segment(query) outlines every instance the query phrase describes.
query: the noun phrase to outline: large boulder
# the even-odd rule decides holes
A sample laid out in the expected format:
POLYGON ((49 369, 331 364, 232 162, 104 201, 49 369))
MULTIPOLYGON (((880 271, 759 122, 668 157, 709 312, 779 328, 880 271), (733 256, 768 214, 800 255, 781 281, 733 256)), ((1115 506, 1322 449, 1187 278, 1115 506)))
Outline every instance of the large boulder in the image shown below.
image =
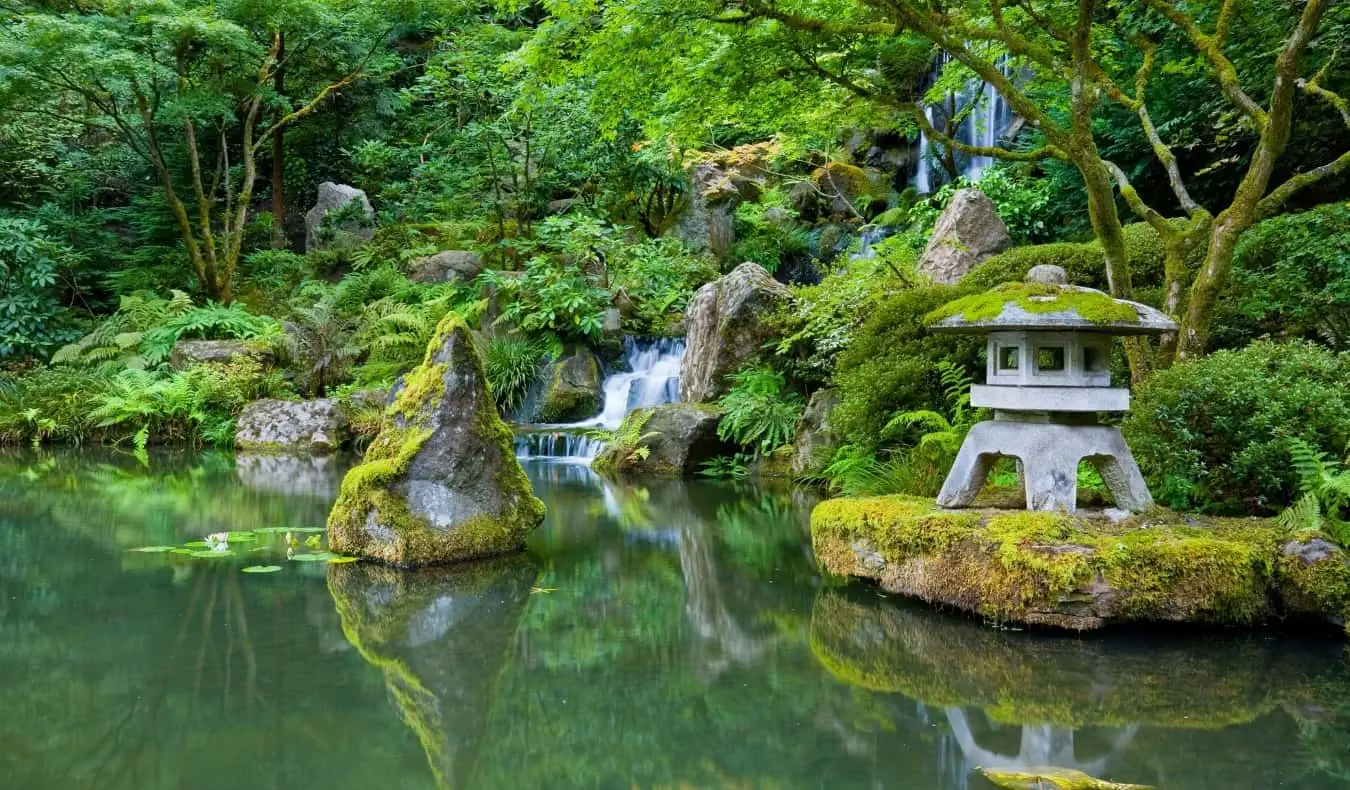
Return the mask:
POLYGON ((593 353, 584 347, 577 347, 569 354, 552 365, 540 402, 539 420, 549 423, 576 422, 599 414, 603 401, 603 394, 601 370, 599 361, 593 353))
POLYGON ((477 277, 484 267, 482 256, 475 252, 449 250, 415 260, 408 270, 408 278, 414 282, 429 283, 447 282, 452 283, 468 282, 477 277))
POLYGON ((365 192, 352 186, 323 181, 318 187, 316 203, 305 215, 306 237, 305 252, 324 248, 334 244, 341 245, 355 239, 368 240, 373 236, 375 212, 365 192))
POLYGON ((722 415, 717 409, 704 405, 688 403, 677 403, 636 410, 629 414, 593 465, 600 471, 677 477, 697 474, 705 461, 734 452, 736 448, 718 437, 717 427, 722 415))
POLYGON ((347 416, 339 400, 330 398, 296 402, 274 399, 259 400, 247 405, 238 418, 236 425, 235 446, 241 450, 249 451, 325 453, 339 449, 349 438, 347 416))
POLYGON ((198 364, 226 364, 247 359, 263 363, 271 361, 272 353, 258 341, 233 339, 229 340, 189 340, 177 341, 171 350, 169 362, 172 369, 181 371, 198 364))
POLYGON ((970 188, 958 191, 938 219, 932 236, 917 265, 917 269, 938 284, 954 284, 979 263, 1011 246, 1011 240, 993 202, 981 190, 970 188))
POLYGON ((766 319, 791 298, 790 290, 755 262, 745 262, 727 275, 700 288, 689 303, 685 316, 686 349, 681 376, 681 400, 688 402, 707 402, 715 400, 727 391, 726 377, 760 356, 763 344, 774 336, 774 330, 766 319))
POLYGON ((796 427, 793 444, 794 451, 790 468, 794 477, 810 476, 819 473, 830 461, 839 443, 830 423, 830 415, 841 399, 834 389, 820 389, 813 394, 803 415, 796 427))
POLYGON ((686 173, 690 186, 685 206, 674 229, 677 236, 693 250, 708 251, 718 258, 723 257, 735 241, 734 226, 734 211, 741 202, 757 200, 770 183, 772 170, 770 162, 778 153, 777 145, 769 141, 739 146, 730 150, 703 154, 686 168, 686 173))
POLYGON ((470 331, 462 319, 452 313, 439 324, 423 364, 408 374, 363 462, 347 474, 327 525, 332 550, 406 567, 461 561, 515 551, 522 547, 527 534, 542 521, 544 509, 514 455, 512 434, 497 414, 470 331))

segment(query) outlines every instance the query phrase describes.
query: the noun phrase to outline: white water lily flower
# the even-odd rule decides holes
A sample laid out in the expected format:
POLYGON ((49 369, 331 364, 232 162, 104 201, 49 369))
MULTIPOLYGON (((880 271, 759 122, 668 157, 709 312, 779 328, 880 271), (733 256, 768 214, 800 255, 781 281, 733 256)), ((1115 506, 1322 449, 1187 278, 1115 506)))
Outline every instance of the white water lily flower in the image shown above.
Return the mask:
POLYGON ((206 538, 206 542, 210 550, 219 552, 228 551, 229 547, 228 540, 228 533, 222 532, 209 534, 206 538))

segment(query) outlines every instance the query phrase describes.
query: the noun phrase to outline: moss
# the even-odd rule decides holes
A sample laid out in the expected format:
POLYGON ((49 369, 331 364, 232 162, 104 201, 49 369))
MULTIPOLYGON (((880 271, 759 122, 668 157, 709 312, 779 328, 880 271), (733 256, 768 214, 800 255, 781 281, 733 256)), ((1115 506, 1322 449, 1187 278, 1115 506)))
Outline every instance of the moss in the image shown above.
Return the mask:
POLYGON ((1000 620, 1088 628, 1110 621, 1174 621, 1246 624, 1260 622, 1271 613, 1269 595, 1276 578, 1275 558, 1281 533, 1267 521, 1210 519, 1193 526, 1162 510, 1117 523, 1066 514, 1019 511, 943 510, 930 500, 897 496, 830 500, 819 504, 812 515, 813 542, 817 557, 832 573, 878 579, 886 588, 1000 620))
POLYGON ((1094 324, 1120 323, 1136 323, 1139 319, 1135 309, 1100 292, 1050 284, 1030 283, 1004 283, 987 292, 966 296, 949 303, 927 314, 925 321, 930 324, 958 316, 969 323, 996 320, 1010 302, 1033 314, 1045 314, 1071 312, 1094 324))
POLYGON ((1297 554, 1281 555, 1278 564, 1279 594, 1285 608, 1293 614, 1327 619, 1333 622, 1341 621, 1350 636, 1350 562, 1343 552, 1337 552, 1310 562, 1297 554))
POLYGON ((980 768, 981 773, 994 785, 1009 790, 1153 790, 1152 786, 1118 783, 1098 779, 1078 770, 1053 767, 1002 770, 990 768, 980 768))
POLYGON ((569 366, 580 365, 581 369, 570 372, 599 384, 601 376, 598 363, 593 355, 586 352, 585 356, 579 363, 570 358, 554 365, 553 370, 540 407, 539 420, 548 423, 563 423, 580 421, 595 414, 600 410, 601 402, 596 390, 569 381, 569 366))
POLYGON ((439 324, 422 365, 404 377, 404 386, 385 414, 380 432, 368 449, 362 463, 347 473, 328 521, 330 544, 336 550, 402 566, 420 565, 449 558, 459 561, 494 555, 523 544, 524 537, 543 517, 544 505, 532 495, 528 479, 514 458, 511 432, 491 406, 480 359, 471 347, 468 330, 462 319, 452 313, 439 324), (458 341, 466 344, 485 406, 476 410, 475 422, 468 427, 488 445, 495 444, 502 450, 496 487, 518 499, 501 516, 481 515, 456 523, 453 529, 436 528, 425 518, 411 511, 400 488, 412 463, 433 431, 433 420, 446 391, 446 379, 453 374, 447 361, 436 361, 451 334, 461 332, 458 341), (373 540, 369 526, 372 517, 389 537, 373 540))

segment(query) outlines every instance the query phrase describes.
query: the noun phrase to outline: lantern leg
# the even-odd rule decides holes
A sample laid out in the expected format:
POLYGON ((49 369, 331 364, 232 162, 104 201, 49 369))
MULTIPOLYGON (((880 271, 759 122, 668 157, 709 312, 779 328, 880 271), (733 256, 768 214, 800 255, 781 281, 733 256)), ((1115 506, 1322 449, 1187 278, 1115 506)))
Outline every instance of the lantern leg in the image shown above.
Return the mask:
POLYGON ((979 440, 972 441, 972 437, 968 434, 937 498, 937 504, 943 507, 960 508, 970 506, 983 488, 996 461, 1000 457, 998 453, 981 452, 979 440))

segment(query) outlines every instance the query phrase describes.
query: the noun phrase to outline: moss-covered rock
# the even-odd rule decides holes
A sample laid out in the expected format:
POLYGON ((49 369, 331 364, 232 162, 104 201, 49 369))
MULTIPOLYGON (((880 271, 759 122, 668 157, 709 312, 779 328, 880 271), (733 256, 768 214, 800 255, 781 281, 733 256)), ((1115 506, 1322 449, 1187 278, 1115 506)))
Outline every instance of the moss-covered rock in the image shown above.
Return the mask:
POLYGON ((347 474, 327 526, 333 550, 406 567, 466 560, 519 550, 528 532, 541 522, 544 511, 514 455, 511 433, 496 411, 468 327, 453 313, 440 323, 422 365, 407 375, 363 461, 347 474))
POLYGON ((577 422, 598 414, 601 408, 603 396, 601 368, 598 360, 594 354, 584 347, 580 347, 553 364, 540 403, 539 420, 548 423, 560 423, 577 422))
MULTIPOLYGON (((1120 622, 1199 622, 1229 625, 1254 625, 1291 609, 1281 598, 1282 587, 1296 584, 1280 554, 1285 535, 1267 519, 1197 519, 1159 510, 1117 522, 1085 515, 1000 510, 944 510, 925 498, 891 497, 827 500, 816 507, 811 520, 817 558, 833 573, 875 579, 884 589, 1002 621, 1053 626, 1082 630, 1120 622)), ((1329 604, 1309 592, 1301 606, 1304 615, 1329 604)), ((1306 574, 1319 579, 1341 573, 1328 565, 1326 571, 1306 574)))
POLYGON ((986 292, 962 297, 926 315, 927 323, 934 324, 950 318, 959 318, 965 322, 980 323, 997 319, 1008 305, 1012 304, 1031 314, 1074 313, 1083 319, 1095 324, 1136 323, 1140 321, 1138 312, 1128 303, 1116 300, 1104 293, 1091 289, 1040 283, 1005 283, 986 292))
POLYGON ((647 409, 638 409, 628 415, 612 439, 592 465, 600 472, 671 477, 691 476, 697 473, 704 462, 721 455, 729 455, 737 449, 717 436, 717 428, 722 413, 715 407, 703 404, 675 403, 647 409))
POLYGON ((1153 790, 1152 786, 1118 783, 1099 779, 1081 771, 1051 766, 1020 769, 981 768, 981 773, 991 782, 997 786, 1009 790, 1153 790))

